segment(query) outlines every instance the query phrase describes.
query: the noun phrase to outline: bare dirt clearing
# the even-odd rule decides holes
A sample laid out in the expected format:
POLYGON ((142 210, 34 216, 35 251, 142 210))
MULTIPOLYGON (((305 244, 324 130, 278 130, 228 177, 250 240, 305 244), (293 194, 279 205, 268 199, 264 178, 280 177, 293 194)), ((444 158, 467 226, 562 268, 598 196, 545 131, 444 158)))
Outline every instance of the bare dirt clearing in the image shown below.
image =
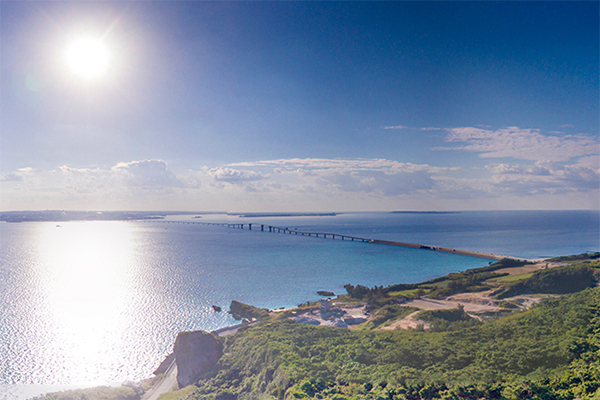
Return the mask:
MULTIPOLYGON (((422 298, 406 301, 402 306, 419 308, 421 310, 431 310, 454 309, 462 306, 465 312, 469 314, 472 318, 482 320, 482 314, 486 312, 494 312, 504 309, 499 304, 498 300, 493 299, 489 297, 490 291, 485 292, 467 293, 460 293, 442 300, 438 300, 426 298, 422 298)), ((421 311, 417 311, 405 317, 394 321, 380 328, 382 330, 407 329, 414 329, 421 325, 427 330, 431 325, 415 317, 421 311)), ((511 303, 520 309, 527 309, 546 296, 525 295, 521 295, 505 299, 502 301, 511 303)))
POLYGON ((378 329, 383 330, 399 330, 416 329, 421 324, 425 330, 431 327, 431 325, 424 321, 417 319, 416 316, 421 310, 416 311, 401 319, 394 321, 388 325, 383 326, 378 329))
POLYGON ((511 275, 515 275, 534 272, 538 270, 568 265, 568 263, 552 262, 541 261, 534 264, 527 264, 520 267, 509 267, 501 269, 494 271, 494 272, 499 274, 503 273, 507 273, 511 275))

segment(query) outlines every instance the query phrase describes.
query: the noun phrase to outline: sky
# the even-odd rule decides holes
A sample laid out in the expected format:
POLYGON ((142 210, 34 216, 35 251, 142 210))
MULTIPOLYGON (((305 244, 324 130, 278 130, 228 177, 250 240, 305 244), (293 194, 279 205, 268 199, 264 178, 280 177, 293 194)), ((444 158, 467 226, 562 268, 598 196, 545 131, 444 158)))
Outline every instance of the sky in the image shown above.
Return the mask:
POLYGON ((600 209, 599 75, 599 3, 595 1, 471 2, 69 2, 0 2, 0 210, 110 210, 279 211, 322 211, 600 209), (87 39, 88 64, 73 64, 73 45, 87 39))

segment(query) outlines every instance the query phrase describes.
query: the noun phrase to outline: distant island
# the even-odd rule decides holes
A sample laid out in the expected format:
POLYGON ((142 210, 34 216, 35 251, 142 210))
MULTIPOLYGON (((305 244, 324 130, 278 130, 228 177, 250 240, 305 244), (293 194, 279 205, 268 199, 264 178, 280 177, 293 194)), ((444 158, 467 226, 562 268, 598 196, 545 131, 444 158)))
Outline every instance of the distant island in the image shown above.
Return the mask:
POLYGON ((389 213, 396 214, 459 214, 462 212, 458 211, 392 211, 389 213))
MULTIPOLYGON (((0 221, 15 223, 22 222, 39 222, 50 221, 55 222, 64 221, 115 221, 164 219, 168 216, 181 215, 195 215, 191 218, 202 218, 202 215, 216 215, 233 216, 241 218, 282 217, 333 217, 341 214, 334 212, 260 212, 238 213, 230 213, 223 211, 113 211, 42 210, 40 211, 12 211, 0 212, 0 221)), ((455 214, 461 212, 451 211, 391 211, 390 214, 455 214)))
POLYGON ((174 215, 223 214, 227 214, 224 212, 209 212, 187 211, 83 211, 61 210, 44 210, 42 211, 16 211, 0 212, 0 221, 15 223, 22 222, 41 222, 50 221, 54 222, 65 221, 116 221, 165 219, 165 217, 174 215))
POLYGON ((50 221, 54 222, 79 221, 116 221, 139 220, 154 220, 163 219, 168 216, 181 215, 193 215, 193 218, 199 219, 204 215, 215 215, 234 216, 242 218, 273 217, 314 217, 335 216, 339 214, 334 212, 296 213, 291 212, 287 213, 258 212, 256 213, 230 213, 219 211, 209 211, 205 212, 199 211, 83 211, 61 210, 44 210, 40 211, 14 211, 0 212, 0 221, 15 223, 22 222, 41 222, 50 221))
POLYGON ((339 214, 332 212, 328 212, 326 213, 228 213, 228 215, 234 216, 238 216, 241 218, 246 218, 267 217, 298 217, 331 216, 335 216, 339 214))

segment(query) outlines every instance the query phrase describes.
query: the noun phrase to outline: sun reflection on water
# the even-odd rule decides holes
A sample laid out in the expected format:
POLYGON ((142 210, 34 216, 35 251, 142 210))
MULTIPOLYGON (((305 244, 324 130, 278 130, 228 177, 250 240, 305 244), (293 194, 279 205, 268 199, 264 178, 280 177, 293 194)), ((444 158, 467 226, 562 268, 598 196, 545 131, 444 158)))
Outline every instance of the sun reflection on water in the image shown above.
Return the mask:
POLYGON ((39 254, 40 281, 44 284, 44 308, 51 331, 46 333, 48 346, 62 355, 65 377, 70 383, 85 384, 104 384, 106 376, 98 376, 98 371, 105 370, 114 364, 114 347, 121 345, 123 331, 128 322, 128 312, 132 298, 128 293, 135 267, 132 255, 132 247, 135 231, 113 222, 72 222, 56 226, 48 224, 40 224, 39 235, 40 250, 39 254))

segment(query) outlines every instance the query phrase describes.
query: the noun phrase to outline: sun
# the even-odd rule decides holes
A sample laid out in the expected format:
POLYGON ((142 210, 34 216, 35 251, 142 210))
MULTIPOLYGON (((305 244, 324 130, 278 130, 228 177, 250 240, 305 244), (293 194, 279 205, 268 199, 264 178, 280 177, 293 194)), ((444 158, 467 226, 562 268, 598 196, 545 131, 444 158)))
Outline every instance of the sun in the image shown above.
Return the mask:
POLYGON ((105 46, 101 40, 92 38, 81 38, 71 43, 67 50, 67 62, 72 71, 78 75, 87 78, 97 77, 103 74, 106 70, 108 62, 108 52, 105 46))

